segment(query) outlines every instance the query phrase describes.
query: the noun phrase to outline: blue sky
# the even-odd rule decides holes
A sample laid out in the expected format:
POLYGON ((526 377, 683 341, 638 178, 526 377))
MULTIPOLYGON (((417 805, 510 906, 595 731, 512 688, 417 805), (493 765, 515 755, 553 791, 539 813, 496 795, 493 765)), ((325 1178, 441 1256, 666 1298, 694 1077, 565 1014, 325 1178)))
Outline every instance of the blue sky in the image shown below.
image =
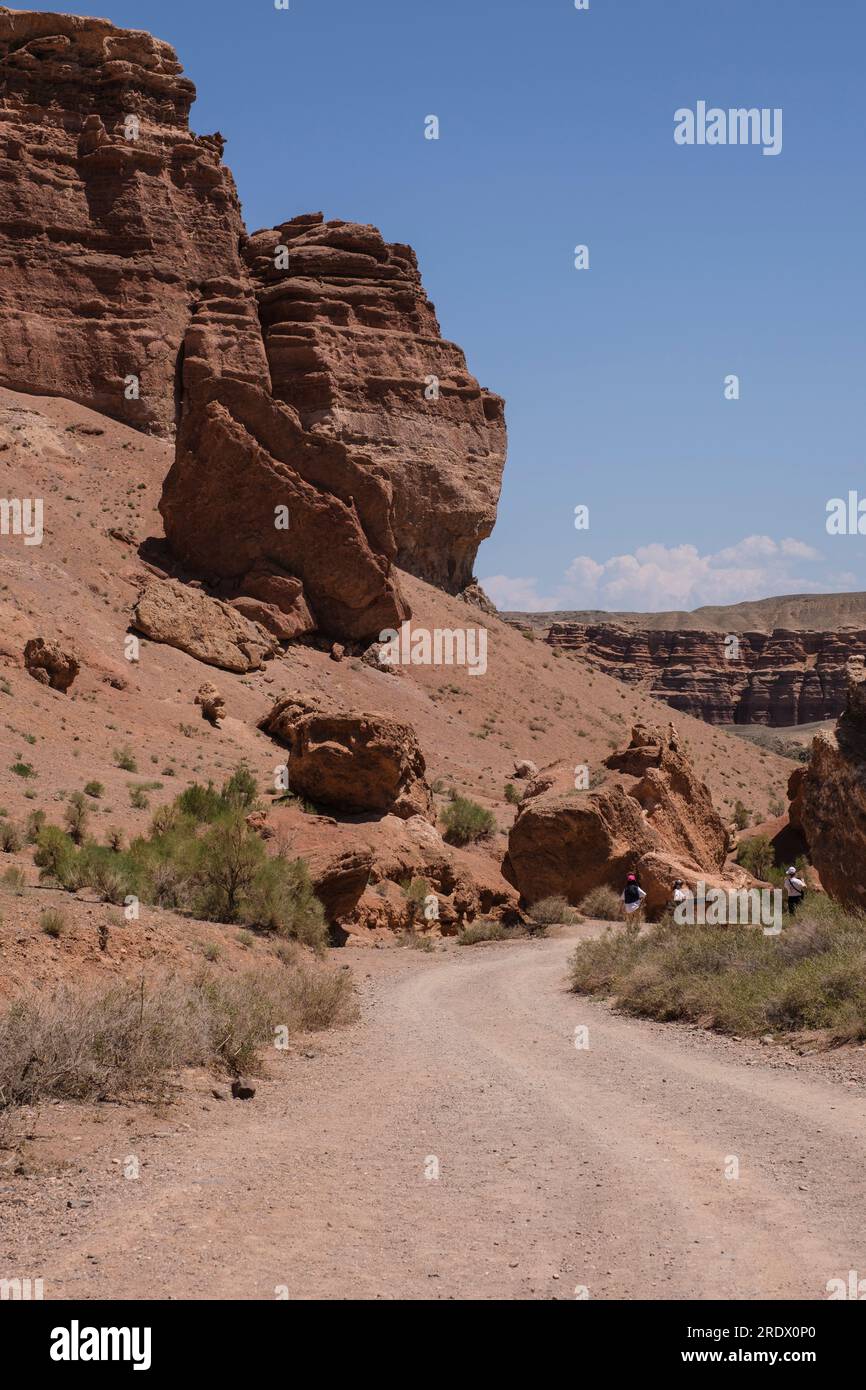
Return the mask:
POLYGON ((866 536, 826 534, 826 502, 866 486, 863 464, 866 306, 862 266, 866 201, 863 79, 866 7, 856 0, 596 0, 583 12, 570 0, 292 0, 286 13, 264 0, 99 0, 98 12, 118 23, 148 29, 175 44, 200 93, 191 120, 198 133, 222 130, 250 231, 307 210, 378 225, 388 239, 412 243, 445 335, 460 343, 477 378, 506 397, 510 447, 497 528, 481 550, 476 571, 503 607, 669 608, 750 599, 783 592, 866 588, 866 536), (702 100, 716 107, 783 108, 783 148, 774 158, 754 146, 683 147, 673 143, 674 111, 702 100), (573 269, 576 244, 590 247, 590 270, 573 269), (724 399, 725 376, 740 377, 740 400, 724 399), (422 138, 429 113, 441 120, 440 140, 422 138), (577 504, 589 506, 589 530, 574 530, 577 504))

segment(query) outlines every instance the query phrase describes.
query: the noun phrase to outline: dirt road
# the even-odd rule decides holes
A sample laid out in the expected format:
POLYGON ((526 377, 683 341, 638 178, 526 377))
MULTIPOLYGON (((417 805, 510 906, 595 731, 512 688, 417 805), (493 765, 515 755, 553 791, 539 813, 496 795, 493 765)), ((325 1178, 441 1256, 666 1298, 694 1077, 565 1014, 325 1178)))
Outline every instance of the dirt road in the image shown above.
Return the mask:
POLYGON ((565 990, 565 966, 573 941, 552 939, 424 953, 391 950, 352 957, 362 991, 362 1021, 280 1060, 252 1103, 215 1102, 202 1078, 167 1119, 130 1111, 79 1133, 82 1171, 37 1178, 2 1241, 5 1262, 46 1281, 46 1297, 275 1298, 481 1298, 595 1298, 826 1298, 827 1280, 866 1270, 865 1092, 863 1052, 801 1060, 781 1047, 722 1040, 695 1030, 626 1019, 565 990), (142 1164, 137 1180, 123 1177, 130 1154, 142 1164), (588 1027, 588 1048, 575 1047, 575 1027, 588 1027))

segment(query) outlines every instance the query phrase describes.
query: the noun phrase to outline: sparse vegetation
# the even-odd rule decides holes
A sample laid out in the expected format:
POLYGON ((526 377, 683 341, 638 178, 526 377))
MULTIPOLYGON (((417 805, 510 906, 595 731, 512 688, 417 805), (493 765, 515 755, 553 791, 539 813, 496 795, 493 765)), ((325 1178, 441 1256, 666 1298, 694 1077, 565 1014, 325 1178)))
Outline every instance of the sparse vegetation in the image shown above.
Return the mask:
POLYGON ((514 784, 509 782, 505 785, 504 792, 504 799, 508 804, 517 805, 521 802, 521 794, 514 784))
POLYGON ((726 1033, 753 1036, 806 1029, 825 1032, 829 1041, 866 1040, 866 914, 846 912, 824 895, 811 896, 794 921, 777 937, 769 937, 754 928, 735 926, 686 928, 662 922, 641 935, 631 927, 579 945, 571 961, 572 984, 575 991, 615 997, 618 1006, 629 1012, 663 1020, 692 1020, 726 1033))
POLYGON ((23 847, 23 837, 19 828, 15 823, 3 820, 0 824, 0 852, 9 853, 18 853, 23 847))
POLYGON ((96 780, 92 780, 87 783, 84 788, 84 793, 88 796, 94 799, 100 799, 104 793, 104 785, 100 782, 96 780))
POLYGON ((530 915, 533 921, 540 926, 545 926, 560 924, 571 924, 582 920, 581 914, 569 904, 566 898, 560 895, 553 895, 537 901, 530 909, 530 915))
POLYGON ((173 1073, 188 1065, 208 1066, 235 1075, 258 1071, 260 1049, 272 1040, 274 1026, 285 1025, 291 1032, 316 1031, 350 1020, 354 1009, 351 979, 348 972, 301 966, 287 971, 261 970, 221 980, 205 970, 191 982, 167 975, 98 989, 67 987, 49 996, 34 995, 16 1001, 0 1018, 0 1108, 35 1104, 47 1098, 82 1100, 106 1097, 162 1095, 173 1073))
POLYGON ((622 903, 619 896, 608 885, 600 885, 587 894, 580 904, 580 912, 588 918, 606 921, 613 921, 621 919, 623 915, 622 903))
POLYGON ((243 767, 230 777, 221 791, 193 783, 170 804, 155 811, 148 836, 137 836, 125 851, 120 831, 112 831, 105 846, 81 834, 81 843, 57 826, 43 825, 39 831, 34 858, 44 880, 52 881, 72 892, 83 886, 93 887, 105 901, 121 904, 129 894, 167 909, 186 911, 198 918, 255 927, 295 938, 319 952, 327 943, 328 933, 323 908, 315 895, 305 864, 282 854, 269 856, 262 840, 246 825, 245 814, 255 798, 256 786, 243 767))
POLYGON ((132 773, 137 772, 138 768, 136 759, 134 754, 127 744, 122 747, 114 750, 113 757, 115 765, 122 770, 132 773))
POLYGON ((488 941, 498 941, 505 938, 506 932, 501 922, 488 919, 480 919, 465 927, 457 936, 457 944, 466 946, 488 941))
POLYGON ((54 939, 58 939, 64 932, 66 925, 66 920, 62 912, 50 908, 40 915, 40 928, 45 934, 54 939))
POLYGON ((457 796, 441 811, 441 819, 445 829, 445 838, 449 843, 460 846, 477 841, 490 835, 496 828, 495 820, 491 813, 477 803, 468 798, 457 796))

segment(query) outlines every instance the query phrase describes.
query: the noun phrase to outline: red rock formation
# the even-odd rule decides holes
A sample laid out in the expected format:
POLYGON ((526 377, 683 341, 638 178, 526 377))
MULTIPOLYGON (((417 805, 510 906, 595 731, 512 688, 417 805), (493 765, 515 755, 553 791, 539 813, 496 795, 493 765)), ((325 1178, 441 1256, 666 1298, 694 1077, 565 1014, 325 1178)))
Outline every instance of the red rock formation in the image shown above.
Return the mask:
POLYGON ((469 584, 478 543, 493 529, 506 443, 501 399, 480 389, 457 346, 442 340, 410 247, 386 244, 377 230, 309 215, 247 239, 232 176, 222 162, 223 138, 191 135, 187 118, 196 93, 169 45, 100 20, 0 9, 0 384, 24 391, 57 393, 144 430, 170 436, 179 423, 177 456, 162 503, 168 541, 188 573, 222 587, 220 595, 268 606, 242 609, 282 641, 317 627, 338 638, 369 640, 410 616, 390 570, 395 562, 455 592, 469 584), (289 508, 288 529, 273 524, 278 505, 289 508), (288 242, 288 270, 272 253, 288 242))
MULTIPOLYGON (((478 386, 459 347, 442 339, 434 308, 423 291, 414 253, 409 246, 385 243, 377 228, 324 219, 317 212, 252 235, 244 250, 256 287, 274 395, 296 409, 304 427, 358 448, 391 479, 394 501, 393 524, 398 565, 454 593, 470 584, 478 545, 493 529, 506 448, 503 400, 478 386), (279 246, 286 248, 288 269, 280 268, 279 246)), ((365 501, 358 499, 359 515, 366 526, 365 501)))
POLYGON ((300 697, 280 700, 259 727, 289 748, 288 771, 289 789, 298 795, 345 812, 390 812, 401 818, 431 815, 432 797, 425 778, 426 764, 413 728, 384 714, 368 714, 337 710, 326 711, 300 697))
POLYGON ((845 708, 834 733, 822 731, 813 740, 810 763, 805 767, 796 769, 789 780, 790 822, 805 838, 811 860, 826 891, 846 906, 866 909, 866 681, 851 682, 848 688, 845 708))
POLYGON ((530 904, 549 896, 563 894, 575 906, 595 887, 606 884, 621 892, 627 872, 638 871, 647 897, 647 911, 657 914, 667 903, 677 876, 693 886, 701 878, 708 884, 719 885, 728 850, 728 831, 713 806, 708 788, 700 782, 685 755, 679 749, 675 731, 662 732, 637 725, 628 748, 605 761, 611 775, 593 792, 574 789, 573 768, 561 764, 542 770, 526 790, 510 833, 504 873, 530 904))
MULTIPOLYGON (((0 383, 15 390, 61 395, 147 431, 166 436, 174 429, 179 352, 195 308, 217 268, 227 301, 254 306, 238 249, 243 227, 234 181, 222 161, 223 137, 190 135, 188 117, 195 94, 171 47, 146 33, 121 30, 104 20, 0 8, 0 383), (133 375, 140 381, 139 399, 127 399, 125 382, 133 375)), ((259 379, 268 372, 257 331, 248 335, 240 370, 245 377, 253 361, 259 379)))
POLYGON ((771 634, 753 631, 726 635, 717 631, 642 629, 560 622, 552 624, 547 639, 552 646, 577 652, 609 674, 644 687, 654 697, 710 723, 760 724, 778 728, 836 717, 844 705, 848 662, 866 653, 866 630, 852 629, 831 632, 775 630, 771 634), (731 646, 728 636, 737 636, 737 649, 731 646), (725 653, 735 651, 733 660, 725 653))

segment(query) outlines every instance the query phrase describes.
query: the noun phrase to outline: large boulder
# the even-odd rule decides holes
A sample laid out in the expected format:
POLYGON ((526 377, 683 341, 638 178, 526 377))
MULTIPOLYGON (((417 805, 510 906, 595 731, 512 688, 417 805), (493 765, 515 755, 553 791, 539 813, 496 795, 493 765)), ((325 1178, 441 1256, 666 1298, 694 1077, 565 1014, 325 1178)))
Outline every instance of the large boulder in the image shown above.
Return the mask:
POLYGON ((636 725, 628 748, 608 758, 605 780, 592 790, 575 790, 573 766, 561 763, 542 770, 527 788, 511 830, 504 872, 529 904, 551 895, 563 894, 572 904, 578 904, 592 888, 605 884, 619 891, 628 872, 639 871, 650 914, 661 910, 668 901, 675 877, 721 885, 728 844, 726 827, 713 806, 710 793, 696 775, 671 726, 667 731, 636 725))
POLYGON ((426 764, 413 728, 387 715, 323 709, 297 696, 279 701, 260 724, 262 730, 289 748, 288 777, 290 791, 319 804, 347 813, 370 812, 390 812, 404 819, 419 814, 428 818, 432 813, 432 795, 426 780, 426 764))
POLYGON ((140 595, 134 609, 133 622, 135 629, 150 639, 179 649, 203 663, 238 673, 261 669, 264 662, 279 650, 278 644, 263 627, 250 621, 228 604, 207 595, 202 590, 171 581, 154 581, 148 583, 140 595))

